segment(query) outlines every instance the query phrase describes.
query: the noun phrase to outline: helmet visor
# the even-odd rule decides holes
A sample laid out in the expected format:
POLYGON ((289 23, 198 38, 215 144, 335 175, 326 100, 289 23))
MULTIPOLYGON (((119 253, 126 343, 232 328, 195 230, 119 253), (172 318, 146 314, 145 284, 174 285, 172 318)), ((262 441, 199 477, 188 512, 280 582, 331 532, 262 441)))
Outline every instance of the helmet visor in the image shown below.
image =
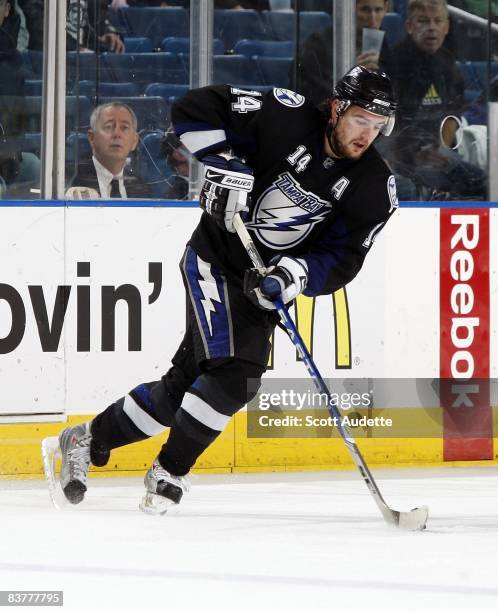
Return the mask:
POLYGON ((374 125, 379 126, 381 123, 380 133, 385 136, 389 136, 393 131, 395 123, 395 117, 394 113, 389 114, 385 112, 385 107, 382 108, 384 112, 380 112, 377 105, 371 104, 370 103, 362 104, 355 101, 356 103, 344 105, 342 109, 342 114, 349 108, 356 106, 373 114, 369 118, 363 115, 360 117, 352 117, 353 122, 359 127, 364 127, 370 125, 374 125))

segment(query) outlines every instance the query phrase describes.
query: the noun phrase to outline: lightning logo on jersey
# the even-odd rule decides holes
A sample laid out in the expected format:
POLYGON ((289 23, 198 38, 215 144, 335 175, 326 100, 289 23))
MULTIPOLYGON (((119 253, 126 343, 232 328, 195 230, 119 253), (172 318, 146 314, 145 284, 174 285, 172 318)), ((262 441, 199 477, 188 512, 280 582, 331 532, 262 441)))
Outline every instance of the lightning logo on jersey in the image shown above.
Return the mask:
POLYGON ((276 100, 285 106, 292 108, 296 108, 302 106, 305 100, 304 96, 291 90, 283 88, 276 88, 272 91, 276 100))
POLYGON ((213 335, 211 313, 216 313, 216 308, 215 303, 221 304, 221 300, 216 281, 211 273, 210 265, 198 258, 199 274, 199 284, 203 297, 200 301, 202 305, 211 336, 213 335))
POLYGON ((259 198, 254 209, 252 222, 245 225, 250 229, 254 230, 262 243, 273 249, 285 249, 295 246, 304 240, 315 225, 323 221, 332 208, 332 203, 321 199, 314 193, 304 190, 296 180, 288 173, 282 173, 273 183, 259 198))

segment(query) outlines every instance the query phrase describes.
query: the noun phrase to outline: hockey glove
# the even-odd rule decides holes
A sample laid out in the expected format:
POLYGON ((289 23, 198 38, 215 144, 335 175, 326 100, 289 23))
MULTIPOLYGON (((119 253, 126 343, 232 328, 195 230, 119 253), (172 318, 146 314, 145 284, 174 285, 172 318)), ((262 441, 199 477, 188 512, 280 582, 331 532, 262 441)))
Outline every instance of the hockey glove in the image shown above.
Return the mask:
POLYGON ((222 155, 207 155, 201 160, 205 165, 205 177, 199 198, 201 208, 211 215, 220 227, 232 233, 236 231, 233 225, 233 219, 235 214, 246 210, 247 194, 252 190, 254 182, 253 171, 236 158, 228 158, 222 155))
POLYGON ((302 259, 281 255, 271 259, 271 265, 263 275, 257 268, 248 269, 245 274, 244 283, 244 292, 250 300, 258 306, 266 310, 275 310, 273 300, 279 296, 285 304, 293 301, 305 288, 308 280, 308 271, 306 262, 302 259))

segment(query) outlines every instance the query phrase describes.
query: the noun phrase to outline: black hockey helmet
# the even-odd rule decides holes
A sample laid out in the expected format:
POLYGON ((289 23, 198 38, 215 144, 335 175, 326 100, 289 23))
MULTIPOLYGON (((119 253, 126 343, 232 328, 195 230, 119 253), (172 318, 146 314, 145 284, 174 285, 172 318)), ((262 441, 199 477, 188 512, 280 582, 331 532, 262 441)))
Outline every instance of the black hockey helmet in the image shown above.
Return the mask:
POLYGON ((384 72, 371 70, 359 65, 351 69, 339 80, 334 89, 333 96, 342 102, 339 111, 342 115, 350 105, 356 105, 370 112, 387 117, 387 121, 381 133, 386 136, 390 135, 394 127, 396 106, 397 106, 390 79, 384 72))

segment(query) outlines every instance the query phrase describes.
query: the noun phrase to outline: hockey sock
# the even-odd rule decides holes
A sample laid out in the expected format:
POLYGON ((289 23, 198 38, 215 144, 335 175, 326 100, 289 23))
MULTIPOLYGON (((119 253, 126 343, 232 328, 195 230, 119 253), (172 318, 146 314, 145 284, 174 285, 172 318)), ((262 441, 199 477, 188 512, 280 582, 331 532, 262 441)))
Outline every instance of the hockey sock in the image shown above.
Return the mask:
POLYGON ((249 401, 256 393, 264 368, 255 364, 238 360, 229 360, 199 376, 184 397, 181 408, 177 412, 167 441, 163 446, 158 458, 162 466, 173 475, 182 476, 188 472, 202 453, 218 436, 228 423, 233 415, 249 401), (250 378, 254 381, 250 393, 246 382, 250 378))
POLYGON ((198 458, 216 438, 222 432, 212 430, 198 422, 185 412, 179 411, 171 428, 169 436, 167 441, 162 448, 158 458, 161 465, 171 474, 177 476, 183 476, 188 473, 198 458))
POLYGON ((174 415, 179 406, 172 399, 165 387, 163 381, 140 384, 123 398, 118 400, 95 418, 92 422, 91 429, 95 444, 105 449, 111 449, 142 440, 162 432, 173 423, 174 415))

